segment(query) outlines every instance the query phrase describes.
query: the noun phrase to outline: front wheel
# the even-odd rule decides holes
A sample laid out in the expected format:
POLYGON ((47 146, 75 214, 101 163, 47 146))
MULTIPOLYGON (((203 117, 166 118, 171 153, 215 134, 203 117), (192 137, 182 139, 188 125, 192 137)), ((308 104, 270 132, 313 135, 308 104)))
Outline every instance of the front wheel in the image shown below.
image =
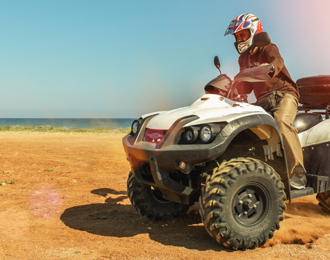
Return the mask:
POLYGON ((163 198, 161 191, 150 186, 142 183, 136 179, 130 171, 127 182, 127 190, 128 196, 131 202, 134 207, 141 215, 146 217, 152 220, 162 220, 169 219, 180 216, 188 211, 189 206, 170 201, 163 198))
POLYGON ((284 190, 284 186, 279 176, 272 167, 261 161, 251 158, 237 158, 224 163, 219 168, 215 168, 212 175, 208 176, 200 197, 200 214, 205 227, 208 233, 220 243, 235 249, 252 249, 258 246, 265 244, 268 238, 272 238, 276 229, 279 229, 279 222, 283 220, 283 210, 287 208, 284 202, 286 198, 284 190))

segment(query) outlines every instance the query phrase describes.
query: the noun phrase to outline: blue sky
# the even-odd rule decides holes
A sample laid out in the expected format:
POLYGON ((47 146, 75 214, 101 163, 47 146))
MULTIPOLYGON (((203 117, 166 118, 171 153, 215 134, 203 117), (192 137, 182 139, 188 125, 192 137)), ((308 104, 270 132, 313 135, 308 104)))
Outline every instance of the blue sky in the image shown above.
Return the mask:
POLYGON ((232 77, 238 72, 238 55, 233 45, 234 40, 232 36, 223 36, 230 21, 241 13, 248 12, 255 14, 262 21, 264 29, 278 46, 293 79, 320 74, 330 74, 329 31, 330 21, 327 13, 330 9, 330 2, 326 0, 231 1, 173 0, 121 0, 78 0, 36 1, 0 0, 0 118, 35 118, 72 118, 106 117, 115 118, 134 118, 149 112, 172 109, 189 105, 203 94, 204 85, 219 74, 213 65, 213 57, 217 54, 220 58, 223 72, 232 77))

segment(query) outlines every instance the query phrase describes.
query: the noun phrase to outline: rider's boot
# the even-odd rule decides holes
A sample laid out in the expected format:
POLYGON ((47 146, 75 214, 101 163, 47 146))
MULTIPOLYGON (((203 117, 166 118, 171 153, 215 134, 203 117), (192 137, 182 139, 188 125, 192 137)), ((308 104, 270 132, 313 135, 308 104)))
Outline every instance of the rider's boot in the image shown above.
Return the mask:
POLYGON ((292 175, 289 181, 290 182, 290 186, 295 189, 303 189, 306 187, 307 181, 306 173, 304 169, 302 167, 298 166, 294 168, 293 175, 292 175))

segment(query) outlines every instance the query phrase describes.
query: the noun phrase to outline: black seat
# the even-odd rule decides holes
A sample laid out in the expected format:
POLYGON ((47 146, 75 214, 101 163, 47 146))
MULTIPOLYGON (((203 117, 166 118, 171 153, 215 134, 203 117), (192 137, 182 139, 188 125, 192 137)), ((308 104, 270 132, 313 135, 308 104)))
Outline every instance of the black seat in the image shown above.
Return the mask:
POLYGON ((293 125, 298 131, 298 133, 305 131, 309 129, 317 124, 323 120, 321 115, 320 114, 312 113, 304 113, 300 114, 297 114, 297 115, 293 123, 293 125))

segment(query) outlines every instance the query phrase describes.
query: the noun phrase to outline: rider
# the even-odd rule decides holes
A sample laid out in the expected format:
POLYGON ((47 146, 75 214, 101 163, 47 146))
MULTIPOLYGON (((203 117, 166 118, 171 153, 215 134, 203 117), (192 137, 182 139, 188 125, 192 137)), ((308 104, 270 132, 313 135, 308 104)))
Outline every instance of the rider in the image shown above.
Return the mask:
POLYGON ((304 188, 307 182, 306 173, 303 164, 303 155, 299 139, 297 135, 297 131, 292 125, 296 115, 299 97, 299 92, 297 86, 290 76, 282 58, 276 45, 271 43, 263 47, 258 47, 252 46, 252 40, 254 35, 263 31, 262 25, 260 21, 255 15, 248 13, 244 13, 236 17, 229 25, 224 35, 234 35, 236 41, 234 44, 240 56, 238 61, 241 70, 261 64, 273 64, 273 71, 269 72, 270 79, 265 82, 249 83, 245 82, 240 84, 238 88, 239 93, 250 94, 253 89, 257 100, 256 104, 264 107, 266 111, 272 113, 281 133, 286 154, 291 187, 298 189, 304 188), (272 107, 270 103, 275 104, 272 107), (273 102, 269 102, 272 98, 273 102))

